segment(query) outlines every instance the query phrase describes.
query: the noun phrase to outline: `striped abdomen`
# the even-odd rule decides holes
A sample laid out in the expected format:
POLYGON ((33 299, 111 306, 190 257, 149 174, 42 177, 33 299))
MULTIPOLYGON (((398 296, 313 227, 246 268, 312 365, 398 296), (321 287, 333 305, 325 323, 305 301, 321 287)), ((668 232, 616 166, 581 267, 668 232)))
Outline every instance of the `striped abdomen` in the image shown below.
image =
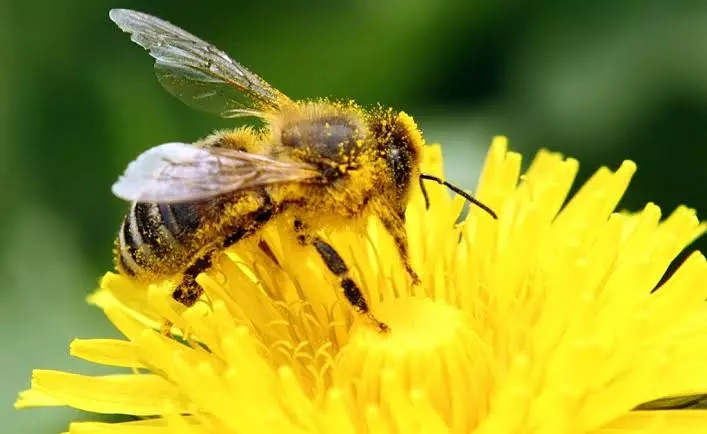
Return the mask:
POLYGON ((133 203, 121 226, 117 241, 116 264, 118 270, 127 275, 135 276, 146 275, 168 275, 182 271, 200 248, 194 241, 194 234, 201 224, 200 205, 195 203, 165 204, 159 203, 133 203))

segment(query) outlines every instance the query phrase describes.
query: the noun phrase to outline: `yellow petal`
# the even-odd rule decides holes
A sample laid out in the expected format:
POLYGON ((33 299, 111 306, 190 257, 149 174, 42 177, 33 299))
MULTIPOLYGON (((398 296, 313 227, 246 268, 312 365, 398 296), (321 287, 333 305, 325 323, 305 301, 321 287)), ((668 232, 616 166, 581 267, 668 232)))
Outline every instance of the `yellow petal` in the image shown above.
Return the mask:
POLYGON ((160 376, 152 374, 128 375, 115 375, 92 377, 56 371, 42 370, 33 371, 31 391, 21 393, 15 405, 19 408, 53 405, 66 405, 79 409, 96 413, 117 414, 130 414, 138 416, 144 416, 161 414, 166 401, 185 411, 187 405, 178 389, 160 376))
POLYGON ((70 346, 70 354, 88 361, 100 364, 122 367, 137 368, 143 367, 138 358, 138 354, 137 347, 131 342, 112 339, 75 339, 70 346))

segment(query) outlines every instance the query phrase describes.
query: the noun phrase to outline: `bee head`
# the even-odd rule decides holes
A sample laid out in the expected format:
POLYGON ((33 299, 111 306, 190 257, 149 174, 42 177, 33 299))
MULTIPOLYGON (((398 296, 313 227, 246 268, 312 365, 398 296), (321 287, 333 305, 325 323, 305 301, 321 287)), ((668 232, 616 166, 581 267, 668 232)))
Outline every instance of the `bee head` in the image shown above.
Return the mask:
POLYGON ((384 157, 388 173, 394 184, 396 204, 400 207, 399 211, 403 212, 405 207, 412 183, 419 175, 419 168, 424 140, 414 120, 404 112, 395 113, 390 109, 378 111, 372 118, 370 124, 370 128, 375 140, 378 144, 379 150, 384 157))

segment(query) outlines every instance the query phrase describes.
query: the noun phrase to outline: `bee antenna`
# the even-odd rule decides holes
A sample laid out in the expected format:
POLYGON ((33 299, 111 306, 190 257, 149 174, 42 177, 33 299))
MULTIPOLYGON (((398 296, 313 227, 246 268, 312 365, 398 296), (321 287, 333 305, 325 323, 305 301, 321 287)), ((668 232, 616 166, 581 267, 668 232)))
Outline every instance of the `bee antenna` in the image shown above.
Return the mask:
POLYGON ((482 209, 495 219, 498 219, 497 215, 493 210, 458 187, 438 177, 429 174, 421 173, 419 176, 419 183, 425 202, 426 209, 429 209, 430 203, 428 194, 424 185, 424 180, 430 180, 445 186, 454 192, 482 209))

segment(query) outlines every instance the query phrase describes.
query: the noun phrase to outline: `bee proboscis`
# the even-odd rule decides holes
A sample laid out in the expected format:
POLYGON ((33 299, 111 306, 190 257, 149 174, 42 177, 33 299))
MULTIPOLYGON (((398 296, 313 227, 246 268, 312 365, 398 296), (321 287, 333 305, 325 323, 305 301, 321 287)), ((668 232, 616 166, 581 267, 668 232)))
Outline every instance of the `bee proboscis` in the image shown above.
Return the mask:
POLYGON ((420 160, 424 141, 413 120, 406 113, 380 108, 365 110, 355 103, 325 100, 293 101, 216 47, 163 20, 144 13, 122 9, 112 9, 109 17, 155 59, 155 73, 165 89, 190 106, 217 113, 224 117, 256 116, 263 120, 265 126, 258 130, 249 127, 217 132, 194 144, 166 143, 149 149, 136 158, 113 186, 113 194, 132 203, 118 234, 115 265, 122 274, 146 281, 179 274, 180 281, 173 293, 174 299, 187 306, 192 306, 204 291, 196 281, 197 275, 210 267, 214 253, 256 234, 273 218, 286 217, 299 244, 313 246, 329 270, 337 277, 344 295, 356 311, 371 318, 382 331, 388 327, 374 317, 358 285, 351 279, 349 268, 336 250, 317 234, 320 230, 341 228, 372 215, 377 217, 393 238, 402 262, 415 285, 420 281, 411 264, 404 224, 406 205, 416 178, 429 205, 422 181, 431 180, 446 185, 495 216, 494 212, 461 190, 432 175, 420 173, 420 160))

